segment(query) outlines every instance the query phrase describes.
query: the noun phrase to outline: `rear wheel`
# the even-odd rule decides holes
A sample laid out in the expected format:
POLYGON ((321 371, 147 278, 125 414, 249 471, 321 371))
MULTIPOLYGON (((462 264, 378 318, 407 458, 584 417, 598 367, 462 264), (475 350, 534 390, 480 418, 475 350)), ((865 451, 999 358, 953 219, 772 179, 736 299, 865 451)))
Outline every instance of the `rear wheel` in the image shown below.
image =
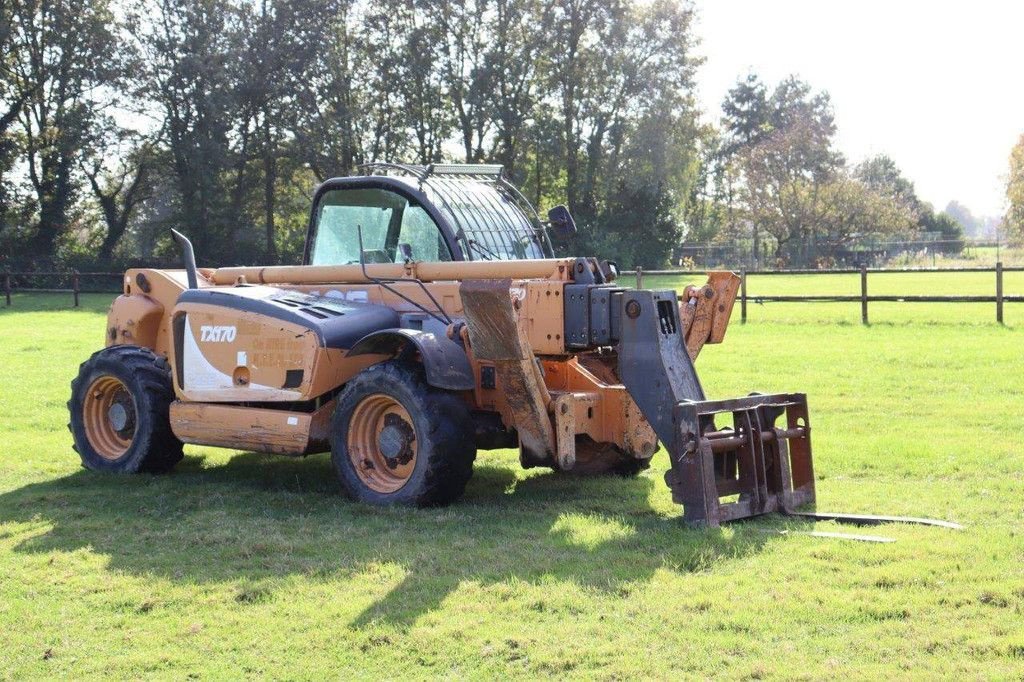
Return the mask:
POLYGON ((95 470, 127 473, 148 472, 163 472, 171 469, 183 456, 183 446, 170 429, 169 407, 174 398, 168 362, 148 349, 132 346, 112 346, 99 351, 80 366, 79 375, 71 383, 71 397, 68 403, 70 418, 69 429, 74 437, 74 449, 79 453, 84 467, 95 470))
POLYGON ((429 386, 419 366, 394 361, 372 366, 355 377, 340 393, 332 424, 332 461, 344 490, 349 497, 362 502, 381 505, 398 504, 425 506, 448 504, 461 496, 471 475, 476 452, 471 419, 466 405, 456 394, 429 386))

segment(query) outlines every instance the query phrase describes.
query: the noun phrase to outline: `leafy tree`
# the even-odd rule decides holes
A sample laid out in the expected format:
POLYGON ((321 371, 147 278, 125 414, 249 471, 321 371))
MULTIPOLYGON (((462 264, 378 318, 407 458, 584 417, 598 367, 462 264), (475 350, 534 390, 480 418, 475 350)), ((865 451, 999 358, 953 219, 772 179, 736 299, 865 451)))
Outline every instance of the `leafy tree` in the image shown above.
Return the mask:
POLYGON ((120 129, 109 119, 96 137, 88 156, 81 161, 81 170, 87 180, 94 199, 99 206, 105 228, 96 253, 101 261, 109 262, 117 246, 126 233, 140 204, 150 198, 153 187, 151 173, 155 160, 155 143, 157 136, 149 137, 120 129))
POLYGON ((681 225, 673 214, 673 194, 664 183, 649 184, 635 183, 621 178, 609 197, 605 208, 597 218, 597 224, 601 227, 594 242, 595 252, 613 256, 620 266, 627 269, 636 267, 657 268, 666 266, 673 251, 682 236, 681 225))
POLYGON ((906 178, 893 160, 888 156, 883 154, 866 159, 856 166, 853 176, 875 191, 888 196, 915 212, 922 210, 922 202, 917 196, 913 182, 906 178))
POLYGON ((68 230, 74 210, 78 181, 75 170, 99 110, 99 93, 116 82, 122 74, 121 54, 116 50, 118 24, 106 0, 90 0, 74 3, 67 0, 12 0, 10 24, 4 28, 9 49, 5 56, 8 71, 4 89, 19 107, 17 113, 21 139, 21 154, 36 201, 38 220, 29 248, 38 256, 47 257, 54 255, 59 238, 68 230))
POLYGON ((1010 157, 1006 194, 1008 203, 1008 209, 1004 220, 1009 234, 1016 243, 1024 243, 1024 135, 1022 135, 1012 151, 1010 157))
POLYGON ((350 2, 343 0, 324 8, 325 20, 316 21, 322 34, 314 41, 319 44, 319 53, 308 65, 308 70, 299 81, 293 94, 295 101, 294 139, 291 151, 293 160, 311 170, 317 181, 352 172, 357 164, 365 162, 367 147, 372 158, 394 158, 391 151, 397 147, 401 129, 377 128, 378 117, 371 112, 369 102, 373 96, 370 81, 373 77, 366 58, 366 47, 350 2), (372 130, 381 132, 372 145, 365 144, 372 130))
POLYGON ((264 251, 266 260, 275 262, 278 257, 276 230, 278 183, 283 163, 287 166, 285 147, 292 136, 297 107, 293 93, 301 89, 313 62, 319 57, 319 46, 326 41, 323 16, 330 16, 331 3, 324 3, 317 0, 262 0, 258 3, 240 5, 238 11, 242 44, 238 57, 244 65, 239 69, 238 96, 242 115, 236 125, 242 125, 242 134, 251 140, 252 154, 258 157, 262 178, 261 212, 265 238, 264 251))
POLYGON ((974 216, 970 209, 957 201, 952 199, 946 206, 944 213, 948 215, 961 225, 964 231, 968 234, 978 234, 984 223, 974 216))
POLYGON ((495 0, 493 18, 489 33, 493 44, 485 59, 485 67, 492 88, 488 103, 493 113, 494 145, 491 156, 505 167, 507 173, 516 180, 522 180, 526 174, 517 167, 530 132, 528 128, 538 98, 539 58, 545 43, 542 33, 532 29, 531 24, 536 21, 545 26, 548 6, 538 0, 495 0))
POLYGON ((792 76, 783 80, 770 93, 755 75, 742 80, 730 92, 723 104, 726 137, 722 163, 734 171, 721 174, 730 232, 734 234, 749 228, 755 256, 760 254, 762 233, 766 232, 773 240, 776 260, 784 260, 790 242, 803 243, 805 255, 815 237, 813 220, 818 208, 820 186, 830 181, 843 164, 842 156, 832 147, 836 129, 829 96, 826 92, 814 92, 810 85, 792 76))
POLYGON ((728 139, 722 151, 727 156, 735 153, 760 141, 771 129, 767 87, 756 74, 750 73, 744 78, 740 79, 728 93, 722 104, 723 116, 723 127, 728 139))
POLYGON ((843 174, 822 186, 818 200, 819 209, 815 225, 818 249, 817 255, 824 255, 834 258, 838 251, 849 246, 858 240, 907 238, 915 229, 917 216, 905 202, 873 187, 860 179, 843 174))

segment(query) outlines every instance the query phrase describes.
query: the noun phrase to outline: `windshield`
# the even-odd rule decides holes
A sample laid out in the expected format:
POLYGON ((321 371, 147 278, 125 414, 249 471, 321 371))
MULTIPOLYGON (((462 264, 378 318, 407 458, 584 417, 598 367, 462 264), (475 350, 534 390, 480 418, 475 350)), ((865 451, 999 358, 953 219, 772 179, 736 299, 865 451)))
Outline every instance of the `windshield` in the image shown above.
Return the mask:
POLYGON ((539 231, 535 229, 530 220, 508 195, 493 184, 480 181, 439 177, 430 177, 423 184, 423 189, 434 204, 444 212, 455 229, 465 235, 465 249, 472 260, 510 260, 544 258, 545 254, 539 231))
POLYGON ((361 230, 363 248, 363 260, 367 263, 402 263, 407 257, 419 261, 451 261, 451 254, 438 227, 423 208, 394 192, 382 189, 337 189, 326 192, 321 199, 316 217, 315 238, 311 255, 311 265, 334 265, 360 263, 359 236, 361 230))

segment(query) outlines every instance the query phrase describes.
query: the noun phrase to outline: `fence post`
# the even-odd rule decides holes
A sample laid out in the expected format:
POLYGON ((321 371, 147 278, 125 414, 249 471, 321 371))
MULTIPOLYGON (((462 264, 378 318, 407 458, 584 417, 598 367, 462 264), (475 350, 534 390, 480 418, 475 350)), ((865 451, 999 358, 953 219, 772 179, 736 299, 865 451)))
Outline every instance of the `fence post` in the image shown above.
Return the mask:
POLYGON ((72 276, 72 285, 74 305, 75 308, 79 307, 79 274, 77 270, 74 270, 72 276))
POLYGON ((746 267, 741 270, 741 324, 746 324, 747 320, 747 276, 746 267))
POLYGON ((636 289, 643 289, 643 274, 642 267, 638 266, 636 269, 636 289))
POLYGON ((10 273, 5 273, 5 287, 6 306, 10 307, 12 303, 11 298, 11 277, 10 273))
POLYGON ((1001 261, 996 262, 996 313, 997 323, 1003 324, 1003 265, 1001 261))
POLYGON ((866 265, 862 263, 860 268, 861 290, 861 302, 862 324, 867 325, 868 323, 868 309, 867 286, 867 269, 866 265))

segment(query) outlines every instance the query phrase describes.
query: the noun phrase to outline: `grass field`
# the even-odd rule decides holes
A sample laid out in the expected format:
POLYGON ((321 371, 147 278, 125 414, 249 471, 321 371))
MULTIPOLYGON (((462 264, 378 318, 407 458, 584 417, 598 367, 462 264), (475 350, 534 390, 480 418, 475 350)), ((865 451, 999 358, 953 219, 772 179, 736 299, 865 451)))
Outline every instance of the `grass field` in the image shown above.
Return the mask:
MULTIPOLYGON (((810 396, 820 510, 935 516, 965 523, 965 531, 891 525, 869 531, 898 539, 891 545, 772 534, 776 529, 853 531, 828 523, 808 524, 772 516, 714 531, 685 529, 662 481, 665 457, 637 479, 582 479, 518 468, 512 452, 482 453, 463 502, 442 510, 384 510, 351 504, 339 495, 326 455, 300 460, 188 447, 185 461, 169 476, 110 477, 84 471, 70 446, 64 405, 76 366, 101 344, 107 296, 85 296, 81 310, 67 310, 67 296, 18 295, 0 319, 0 677, 347 678, 576 676, 590 678, 1021 678, 1024 663, 1024 304, 1007 305, 1007 327, 994 324, 993 305, 872 305, 872 326, 860 326, 858 304, 755 306, 745 327, 736 319, 723 346, 707 346, 697 365, 711 397, 725 397, 755 390, 802 390, 810 396)), ((987 279, 936 283, 900 276, 897 293, 990 290, 987 279)), ((820 279, 764 278, 751 293, 823 293, 820 279)), ((1006 293, 1024 293, 1024 279, 1016 279, 1006 293)), ((848 291, 851 282, 837 277, 836 291, 848 291)))

